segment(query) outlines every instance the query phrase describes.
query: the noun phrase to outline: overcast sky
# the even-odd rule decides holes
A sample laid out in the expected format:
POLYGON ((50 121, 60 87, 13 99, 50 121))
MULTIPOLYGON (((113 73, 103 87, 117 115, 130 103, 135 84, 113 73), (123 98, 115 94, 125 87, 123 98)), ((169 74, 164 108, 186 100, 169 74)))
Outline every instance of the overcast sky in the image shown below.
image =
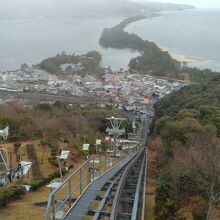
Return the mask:
MULTIPOLYGON (((51 16, 55 16, 59 17, 71 15, 81 15, 83 11, 85 14, 102 12, 109 13, 113 13, 125 11, 130 9, 135 10, 134 5, 126 4, 130 1, 148 1, 146 0, 0 0, 0 17, 17 17, 21 16, 25 17, 32 16, 38 16, 45 15, 49 17, 51 16)), ((199 8, 220 8, 220 0, 149 0, 152 2, 167 2, 193 5, 199 8)))
MULTIPOLYGON (((153 2, 169 2, 178 4, 179 3, 184 4, 188 4, 193 5, 200 8, 220 8, 220 0, 150 0, 153 2)), ((136 1, 141 1, 139 0, 133 0, 136 1)), ((144 1, 146 0, 141 0, 144 1)))
MULTIPOLYGON (((200 8, 220 8, 220 0, 130 0, 133 1, 143 1, 162 2, 169 2, 179 4, 177 3, 184 4, 188 4, 193 5, 200 8)), ((6 4, 24 3, 24 2, 35 5, 34 4, 35 2, 39 2, 36 0, 0 0, 0 4, 4 6, 6 4)), ((72 3, 85 4, 85 1, 87 4, 93 2, 93 0, 63 0, 63 2, 66 2, 71 1, 72 3)), ((99 2, 104 2, 109 3, 117 1, 118 0, 96 0, 96 2, 101 1, 99 2)), ((40 0, 45 4, 53 2, 53 1, 49 0, 40 0)), ((119 0, 122 1, 130 1, 128 0, 119 0)), ((54 3, 55 2, 60 0, 54 0, 54 3)))

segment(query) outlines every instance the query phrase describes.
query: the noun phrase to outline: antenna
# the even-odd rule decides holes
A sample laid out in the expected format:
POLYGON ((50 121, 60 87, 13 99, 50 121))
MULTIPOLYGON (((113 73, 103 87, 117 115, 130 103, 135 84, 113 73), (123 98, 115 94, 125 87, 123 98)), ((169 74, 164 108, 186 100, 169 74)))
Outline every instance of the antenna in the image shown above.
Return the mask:
POLYGON ((107 118, 108 121, 109 119, 112 128, 107 128, 106 131, 111 137, 112 135, 113 142, 112 140, 113 144, 113 155, 116 156, 117 156, 118 152, 119 142, 119 137, 125 133, 125 129, 124 128, 122 129, 120 128, 122 123, 122 122, 126 120, 125 118, 120 118, 110 117, 112 118, 107 118))

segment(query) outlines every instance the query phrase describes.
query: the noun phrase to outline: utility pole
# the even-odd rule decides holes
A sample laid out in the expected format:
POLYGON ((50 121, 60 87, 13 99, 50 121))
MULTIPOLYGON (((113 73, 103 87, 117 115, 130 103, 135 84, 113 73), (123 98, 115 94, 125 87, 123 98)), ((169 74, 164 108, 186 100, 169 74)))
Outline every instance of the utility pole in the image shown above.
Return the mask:
POLYGON ((120 128, 122 123, 122 122, 126 120, 125 118, 120 118, 110 117, 112 118, 107 118, 108 121, 109 119, 111 126, 111 128, 107 128, 106 131, 113 139, 113 155, 116 156, 117 156, 118 152, 119 142, 119 137, 124 134, 125 134, 125 130, 124 128, 120 128))
POLYGON ((143 126, 142 128, 144 132, 144 146, 147 146, 148 142, 148 135, 149 131, 150 117, 151 119, 154 115, 154 111, 153 108, 146 108, 146 114, 144 116, 146 117, 142 118, 142 126, 143 126))

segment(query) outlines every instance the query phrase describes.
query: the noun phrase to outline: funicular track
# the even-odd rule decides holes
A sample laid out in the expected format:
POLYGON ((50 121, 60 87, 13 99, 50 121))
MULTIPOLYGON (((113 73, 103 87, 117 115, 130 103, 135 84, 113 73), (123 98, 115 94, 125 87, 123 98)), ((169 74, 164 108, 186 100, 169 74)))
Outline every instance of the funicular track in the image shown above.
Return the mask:
POLYGON ((64 219, 70 220, 71 219, 91 219, 96 220, 100 219, 111 220, 125 220, 130 219, 134 220, 139 219, 144 219, 143 214, 143 192, 145 177, 146 160, 145 149, 142 149, 137 152, 119 167, 110 178, 106 179, 97 179, 98 184, 94 181, 93 186, 89 187, 85 193, 79 201, 73 205, 64 219), (96 194, 92 199, 91 193, 95 191, 96 189, 96 194), (97 189, 97 185, 100 185, 100 189, 97 189), (83 212, 79 211, 83 209, 83 212))
MULTIPOLYGON (((45 214, 45 220, 51 219, 54 220, 58 219, 73 220, 140 220, 144 220, 145 206, 146 173, 147 163, 146 151, 148 139, 149 115, 145 113, 137 124, 140 131, 137 136, 138 138, 139 146, 122 151, 122 155, 118 157, 117 155, 117 151, 113 154, 108 152, 104 155, 99 155, 91 157, 54 190, 49 194, 48 203, 45 214)), ((110 119, 113 129, 108 129, 112 135, 114 134, 114 140, 118 140, 116 134, 122 132, 119 128, 120 123, 117 121, 122 121, 123 119, 111 117, 110 119)))
POLYGON ((112 209, 110 217, 111 220, 125 220, 130 219, 134 220, 139 219, 143 219, 142 212, 144 207, 142 206, 144 197, 143 198, 144 188, 145 175, 146 161, 146 157, 145 152, 143 149, 134 159, 125 169, 116 191, 112 207, 112 209))

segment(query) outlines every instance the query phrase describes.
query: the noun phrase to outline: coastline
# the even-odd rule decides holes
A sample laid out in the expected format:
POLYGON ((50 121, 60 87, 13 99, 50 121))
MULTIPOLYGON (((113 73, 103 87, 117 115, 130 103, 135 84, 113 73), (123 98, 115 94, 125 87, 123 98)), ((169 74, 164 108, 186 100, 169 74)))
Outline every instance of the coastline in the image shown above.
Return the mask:
MULTIPOLYGON (((193 65, 204 65, 210 63, 210 61, 206 59, 202 58, 189 56, 172 52, 167 48, 159 46, 160 45, 156 44, 163 52, 168 52, 172 59, 173 59, 179 62, 184 63, 190 64, 193 65)), ((150 14, 149 14, 144 18, 138 20, 148 19, 154 17, 161 16, 161 11, 160 13, 150 14)), ((136 20, 129 23, 125 26, 124 31, 127 31, 126 28, 128 26, 132 23, 139 21, 137 20, 136 20)), ((128 33, 130 34, 129 31, 128 33)))
MULTIPOLYGON (((193 67, 201 69, 203 69, 207 68, 213 70, 211 71, 219 72, 220 70, 220 61, 216 60, 212 60, 207 58, 203 58, 195 56, 191 56, 186 54, 182 54, 177 52, 176 53, 174 49, 173 51, 171 46, 171 48, 167 48, 162 46, 158 44, 155 44, 164 52, 168 52, 170 56, 172 59, 181 63, 187 63, 190 67, 194 68, 193 67)), ((145 16, 147 17, 143 20, 148 19, 151 17, 158 17, 162 16, 164 11, 159 11, 155 15, 149 16, 145 16)), ((130 34, 132 33, 137 34, 134 32, 129 32, 126 26, 125 31, 129 33, 130 34)), ((171 11, 167 11, 165 12, 169 12, 171 11)), ((129 23, 128 27, 130 25, 129 23)), ((194 8, 193 10, 195 10, 194 8)), ((147 40, 146 38, 145 40, 147 40)))
POLYGON ((164 52, 168 52, 171 57, 177 61, 184 63, 185 62, 191 64, 200 65, 209 63, 210 61, 206 59, 196 57, 192 57, 190 56, 184 55, 169 51, 168 49, 163 47, 158 47, 164 52))

